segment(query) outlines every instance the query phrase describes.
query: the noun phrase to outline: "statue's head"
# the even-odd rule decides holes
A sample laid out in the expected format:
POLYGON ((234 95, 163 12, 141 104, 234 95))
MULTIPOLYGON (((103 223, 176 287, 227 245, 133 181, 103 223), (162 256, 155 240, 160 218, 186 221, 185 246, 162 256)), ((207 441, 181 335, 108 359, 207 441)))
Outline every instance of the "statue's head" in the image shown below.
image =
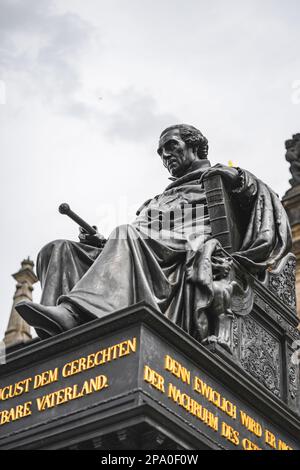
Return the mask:
POLYGON ((289 162, 296 161, 296 160, 300 161, 300 133, 296 133, 298 134, 293 135, 292 139, 290 139, 285 142, 286 152, 286 158, 289 162))
POLYGON ((167 128, 161 133, 157 152, 161 157, 164 165, 168 170, 172 176, 179 177, 183 175, 194 161, 197 160, 207 159, 208 151, 208 141, 200 131, 191 125, 179 124, 167 128))

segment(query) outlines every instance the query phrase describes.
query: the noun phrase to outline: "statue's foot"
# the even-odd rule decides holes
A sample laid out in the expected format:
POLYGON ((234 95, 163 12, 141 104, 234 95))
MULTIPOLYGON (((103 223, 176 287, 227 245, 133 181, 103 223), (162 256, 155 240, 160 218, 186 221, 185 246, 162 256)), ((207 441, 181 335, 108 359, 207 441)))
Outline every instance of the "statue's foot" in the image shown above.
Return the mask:
POLYGON ((219 337, 215 335, 212 335, 204 339, 202 342, 202 344, 218 344, 232 354, 232 352, 229 341, 225 341, 222 337, 219 337))
POLYGON ((217 343, 218 341, 218 337, 214 335, 210 335, 212 336, 209 336, 202 340, 202 344, 206 345, 208 344, 217 343))
POLYGON ((25 321, 36 329, 38 336, 44 339, 47 337, 56 335, 73 328, 77 326, 81 323, 79 316, 72 307, 66 304, 61 304, 55 307, 45 306, 31 302, 23 301, 16 305, 16 309, 25 321))

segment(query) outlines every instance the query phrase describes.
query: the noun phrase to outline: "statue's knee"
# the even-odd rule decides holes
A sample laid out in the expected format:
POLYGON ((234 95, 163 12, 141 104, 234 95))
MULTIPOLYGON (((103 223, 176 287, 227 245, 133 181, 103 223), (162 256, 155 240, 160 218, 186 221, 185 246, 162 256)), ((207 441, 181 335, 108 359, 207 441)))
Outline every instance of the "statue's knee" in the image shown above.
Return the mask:
POLYGON ((64 251, 65 249, 70 243, 68 240, 64 240, 63 239, 59 240, 55 240, 46 244, 40 251, 39 254, 38 252, 36 267, 37 265, 37 271, 38 277, 42 267, 46 264, 46 266, 49 262, 53 254, 57 254, 58 255, 64 251))
POLYGON ((132 233, 133 229, 131 225, 129 224, 124 224, 116 227, 113 231, 110 236, 110 238, 115 239, 127 239, 132 233))
POLYGON ((60 240, 55 240, 48 243, 41 249, 38 255, 39 258, 42 257, 46 256, 54 250, 60 250, 62 249, 69 244, 69 241, 68 240, 58 239, 60 240))

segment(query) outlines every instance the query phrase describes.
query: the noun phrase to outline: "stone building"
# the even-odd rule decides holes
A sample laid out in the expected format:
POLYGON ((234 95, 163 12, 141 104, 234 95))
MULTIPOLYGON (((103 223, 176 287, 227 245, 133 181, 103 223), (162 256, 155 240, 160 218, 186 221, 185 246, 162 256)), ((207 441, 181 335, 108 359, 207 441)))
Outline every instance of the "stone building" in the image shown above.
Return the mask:
POLYGON ((4 338, 5 347, 20 347, 32 339, 30 326, 22 319, 15 309, 15 305, 22 300, 32 300, 33 286, 38 280, 34 272, 34 263, 28 258, 22 261, 20 270, 13 275, 13 277, 16 281, 16 287, 9 319, 4 338))
POLYGON ((286 148, 286 159, 290 164, 290 170, 292 177, 290 181, 291 188, 285 194, 282 201, 288 215, 292 229, 293 243, 293 252, 296 257, 296 287, 297 309, 298 316, 300 319, 300 133, 293 135, 291 139, 287 140, 285 144, 286 148))

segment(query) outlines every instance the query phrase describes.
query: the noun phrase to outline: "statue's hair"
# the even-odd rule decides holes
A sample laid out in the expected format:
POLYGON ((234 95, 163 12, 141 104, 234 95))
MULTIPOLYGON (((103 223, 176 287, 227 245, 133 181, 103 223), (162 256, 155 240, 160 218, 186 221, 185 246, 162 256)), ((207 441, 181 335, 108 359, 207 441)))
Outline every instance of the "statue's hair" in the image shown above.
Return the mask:
POLYGON ((300 141, 300 133, 299 133, 292 135, 292 139, 290 139, 285 142, 285 146, 287 150, 295 145, 296 145, 296 143, 300 141))
POLYGON ((196 128, 193 126, 185 124, 177 124, 179 125, 174 125, 167 128, 161 133, 160 138, 167 132, 173 130, 178 129, 181 137, 188 147, 192 147, 197 149, 197 154, 200 159, 206 159, 208 154, 209 144, 208 146, 208 141, 204 135, 196 128))

